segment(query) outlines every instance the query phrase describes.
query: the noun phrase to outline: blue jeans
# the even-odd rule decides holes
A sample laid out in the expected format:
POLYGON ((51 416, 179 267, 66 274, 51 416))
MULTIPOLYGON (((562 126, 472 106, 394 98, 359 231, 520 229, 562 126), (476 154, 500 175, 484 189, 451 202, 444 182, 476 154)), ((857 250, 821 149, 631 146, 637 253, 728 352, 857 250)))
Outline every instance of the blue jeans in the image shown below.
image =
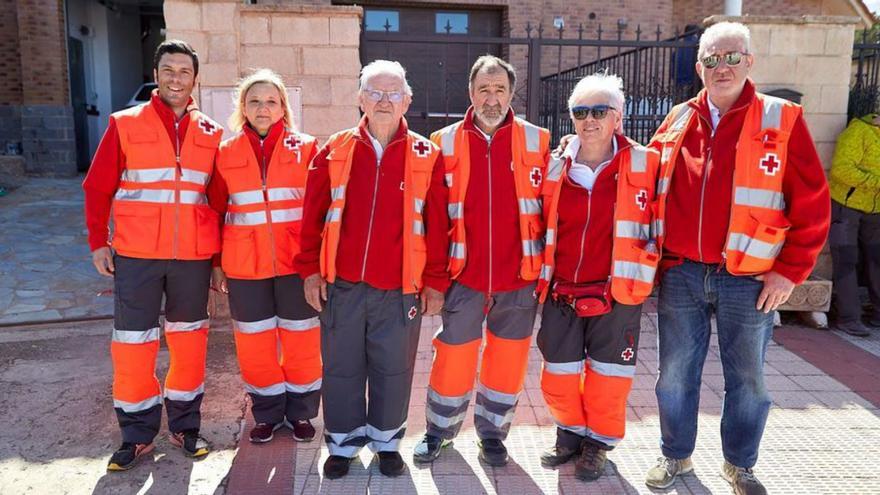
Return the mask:
POLYGON ((711 331, 710 320, 714 312, 725 385, 721 423, 722 448, 725 459, 736 466, 750 468, 756 464, 760 443, 770 407, 770 399, 764 383, 763 368, 766 351, 773 329, 773 312, 766 314, 755 309, 757 298, 764 284, 752 277, 732 275, 716 266, 687 261, 681 265, 671 268, 663 275, 658 304, 659 375, 655 390, 659 407, 661 430, 661 448, 664 456, 676 459, 688 458, 692 453, 695 445, 702 370, 707 354, 711 331))

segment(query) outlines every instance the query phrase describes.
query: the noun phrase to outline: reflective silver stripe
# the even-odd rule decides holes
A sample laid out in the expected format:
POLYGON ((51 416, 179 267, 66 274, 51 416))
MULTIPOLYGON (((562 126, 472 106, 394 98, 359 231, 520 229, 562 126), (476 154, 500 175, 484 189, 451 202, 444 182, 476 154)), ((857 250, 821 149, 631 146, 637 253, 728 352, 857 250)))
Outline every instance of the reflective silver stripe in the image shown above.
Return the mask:
POLYGON ((781 115, 785 104, 784 100, 774 97, 768 96, 764 96, 763 100, 762 117, 761 126, 762 124, 762 130, 771 129, 778 129, 781 124, 781 115))
POLYGON ((239 225, 244 226, 265 224, 267 220, 265 211, 260 211, 256 212, 240 213, 226 212, 225 223, 231 225, 239 225))
POLYGON ((555 229, 547 229, 545 233, 545 243, 547 246, 554 245, 555 243, 555 229))
POLYGON ((339 222, 341 219, 341 208, 332 208, 328 210, 325 218, 325 222, 339 222))
POLYGON ((165 388, 164 393, 165 398, 176 401, 192 401, 204 393, 204 382, 195 389, 191 391, 183 391, 165 388))
POLYGON ((371 441, 375 442, 386 443, 394 440, 394 437, 400 433, 400 431, 406 427, 406 423, 405 422, 399 427, 387 430, 381 430, 369 424, 367 424, 365 429, 366 435, 371 441))
POLYGON ((638 239, 647 240, 650 236, 650 225, 632 221, 620 220, 616 222, 616 231, 615 236, 623 238, 638 239))
POLYGON ((456 243, 452 242, 449 246, 449 257, 456 259, 465 259, 465 245, 462 243, 456 243))
POLYGON ((669 178, 661 178, 658 180, 657 187, 657 194, 665 194, 668 192, 669 186, 670 181, 669 178))
POLYGON ((203 328, 207 328, 209 324, 209 318, 192 322, 176 322, 166 321, 164 327, 166 332, 183 332, 199 330, 203 328))
POLYGON ((258 204, 264 202, 264 197, 261 190, 252 190, 248 191, 243 191, 230 194, 228 202, 231 205, 241 205, 258 204))
POLYGON ((535 256, 540 255, 543 251, 543 243, 539 240, 522 240, 523 256, 535 256))
POLYGON ((678 131, 682 130, 688 121, 693 111, 689 106, 683 104, 683 108, 679 112, 679 114, 675 117, 671 126, 670 125, 670 130, 678 131))
POLYGON ((193 191, 185 190, 180 191, 179 199, 181 204, 207 204, 207 199, 206 195, 202 192, 193 191))
POLYGON ((328 446, 329 455, 334 455, 352 458, 356 456, 361 448, 362 447, 351 445, 353 446, 340 446, 332 443, 328 443, 327 448, 328 446))
POLYGON ((416 235, 421 236, 425 236, 425 227, 423 222, 419 220, 414 220, 413 223, 413 234, 416 235))
POLYGON ((636 367, 635 365, 622 365, 614 363, 607 363, 588 358, 589 368, 593 371, 604 376, 621 377, 625 377, 630 378, 634 376, 636 367))
POLYGON ((561 157, 557 157, 552 155, 548 167, 547 180, 552 181, 559 181, 561 177, 564 166, 564 161, 561 157))
POLYGON ((469 401, 471 395, 471 391, 461 396, 445 396, 438 393, 430 387, 428 389, 428 397, 429 401, 445 406, 457 408, 465 404, 469 401))
POLYGON ((540 278, 549 282, 550 281, 552 277, 553 269, 551 266, 547 265, 542 265, 541 271, 540 274, 540 278))
POLYGON ((401 441, 400 437, 386 442, 382 442, 374 440, 368 444, 369 449, 373 452, 390 451, 398 451, 400 447, 401 441))
POLYGON ((455 150, 455 135, 461 122, 453 124, 441 130, 441 150, 443 155, 450 156, 454 154, 455 150))
POLYGON ((644 173, 647 169, 647 149, 643 147, 639 146, 633 146, 630 153, 631 155, 631 171, 639 173, 644 173))
POLYGON ((344 198, 346 187, 346 185, 341 185, 331 189, 331 201, 335 201, 344 198))
POLYGON ((445 180, 446 186, 451 188, 453 183, 453 174, 449 173, 446 173, 445 176, 445 180))
POLYGON ((175 177, 175 168, 156 168, 152 169, 125 169, 120 178, 121 181, 131 182, 146 183, 165 181, 173 181, 175 177))
POLYGON ((777 210, 781 211, 785 209, 785 202, 784 195, 780 192, 766 189, 762 189, 742 187, 736 187, 734 197, 735 204, 745 206, 757 207, 777 210))
POLYGON ((605 444, 609 446, 614 446, 620 442, 621 438, 607 436, 605 435, 599 434, 587 427, 584 436, 588 436, 605 444))
POLYGON ((335 433, 325 430, 325 437, 328 437, 329 443, 340 445, 350 440, 366 436, 366 429, 364 426, 360 426, 346 433, 335 433))
POLYGON ((122 409, 125 413, 135 413, 147 410, 160 404, 161 404, 161 396, 157 395, 138 402, 128 402, 116 399, 114 399, 114 407, 122 409))
POLYGON ((486 420, 498 428, 502 428, 511 423, 514 416, 514 412, 512 409, 503 415, 494 413, 489 411, 483 406, 476 403, 474 411, 476 416, 479 416, 486 420))
POLYGON ((112 342, 128 344, 143 344, 159 340, 159 327, 155 327, 147 330, 139 331, 134 331, 114 329, 112 333, 112 342))
POLYGON ((414 208, 416 213, 421 214, 423 213, 425 201, 422 199, 418 198, 414 198, 414 208))
POLYGON ((520 394, 509 394, 497 391, 489 388, 480 382, 477 387, 477 392, 482 395, 490 401, 511 406, 516 405, 520 394))
POLYGON ((268 188, 267 193, 268 199, 271 201, 298 200, 304 199, 305 188, 289 187, 284 187, 282 188, 268 188))
POLYGON ((174 191, 165 189, 160 190, 140 189, 118 189, 115 195, 115 200, 128 201, 139 201, 155 203, 173 203, 175 196, 174 191))
POLYGON ((521 198, 518 200, 519 204, 519 209, 521 214, 541 214, 542 210, 541 203, 539 199, 535 198, 521 198))
POLYGON ((767 259, 774 259, 779 253, 783 246, 783 242, 773 244, 753 238, 741 233, 730 233, 729 240, 727 246, 727 250, 739 251, 756 258, 767 259))
POLYGON ((319 327, 320 323, 319 317, 315 317, 301 320, 291 320, 278 317, 277 320, 277 326, 281 329, 287 331, 307 331, 319 327))
POLYGON ((448 215, 451 220, 463 219, 463 203, 458 202, 456 203, 449 203, 448 208, 448 215))
POLYGON ((279 395, 284 394, 286 389, 285 384, 282 382, 263 387, 259 387, 246 383, 245 384, 245 388, 247 392, 255 395, 262 396, 275 396, 279 395))
POLYGON ((278 320, 275 316, 262 320, 250 322, 245 322, 233 320, 233 329, 244 334, 254 334, 272 330, 278 327, 278 320))
POLYGON ((654 283, 655 269, 649 266, 640 264, 635 262, 623 261, 614 261, 614 276, 617 277, 637 280, 647 283, 654 283))
POLYGON ((296 208, 282 209, 275 209, 271 210, 271 218, 273 223, 280 223, 297 221, 302 219, 303 210, 301 206, 296 208))
POLYGON ((320 378, 308 384, 296 384, 289 382, 285 382, 285 389, 287 392, 303 394, 315 391, 320 390, 322 383, 322 379, 320 378))
POLYGON ((524 130, 525 138, 526 151, 531 152, 538 152, 540 149, 540 128, 526 121, 522 121, 524 130))
POLYGON ((660 219, 652 220, 652 233, 654 237, 663 236, 665 235, 665 221, 660 219))
POLYGON ((544 361, 544 371, 551 374, 558 375, 579 375, 583 373, 584 369, 584 360, 579 361, 556 363, 548 362, 544 361))
POLYGON ((185 168, 181 168, 181 181, 198 184, 199 185, 207 185, 210 175, 206 173, 199 171, 191 169, 185 168))
POLYGON ((574 433, 582 437, 586 436, 588 429, 584 426, 572 426, 564 425, 556 421, 557 426, 561 429, 574 433))
POLYGON ((460 413, 450 417, 443 416, 428 408, 427 407, 426 414, 427 423, 438 427, 446 429, 459 424, 464 420, 467 414, 466 410, 460 413))

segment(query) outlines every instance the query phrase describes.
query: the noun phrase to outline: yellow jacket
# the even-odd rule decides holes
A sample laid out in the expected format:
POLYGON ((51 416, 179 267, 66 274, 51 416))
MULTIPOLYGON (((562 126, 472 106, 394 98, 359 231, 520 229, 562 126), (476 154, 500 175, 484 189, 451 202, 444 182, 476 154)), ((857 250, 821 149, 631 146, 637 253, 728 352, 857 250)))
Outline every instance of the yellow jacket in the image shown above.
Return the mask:
POLYGON ((848 207, 867 213, 880 213, 880 128, 872 123, 877 114, 870 114, 858 119, 853 119, 844 131, 839 135, 830 172, 830 193, 833 200, 848 207))

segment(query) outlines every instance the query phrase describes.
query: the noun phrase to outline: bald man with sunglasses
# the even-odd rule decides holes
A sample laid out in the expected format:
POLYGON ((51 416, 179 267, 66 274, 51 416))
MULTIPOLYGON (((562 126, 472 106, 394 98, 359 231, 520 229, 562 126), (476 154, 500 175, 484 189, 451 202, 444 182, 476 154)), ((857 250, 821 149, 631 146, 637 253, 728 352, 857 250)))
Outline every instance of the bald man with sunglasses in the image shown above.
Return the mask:
POLYGON ((701 375, 711 333, 710 320, 714 312, 726 388, 720 425, 724 460, 722 474, 737 494, 763 494, 767 492, 752 471, 771 403, 763 378, 764 359, 773 328, 773 312, 787 300, 795 286, 807 279, 825 242, 830 224, 830 201, 825 175, 799 105, 758 93, 749 75, 754 62, 747 26, 726 22, 710 26, 701 36, 696 70, 706 87, 694 98, 673 108, 649 144, 662 154, 656 209, 659 221, 658 244, 663 254, 660 267, 659 318, 659 377, 655 388, 659 406, 662 458, 647 474, 646 485, 664 490, 673 484, 677 476, 693 470, 690 458, 695 446, 701 375))

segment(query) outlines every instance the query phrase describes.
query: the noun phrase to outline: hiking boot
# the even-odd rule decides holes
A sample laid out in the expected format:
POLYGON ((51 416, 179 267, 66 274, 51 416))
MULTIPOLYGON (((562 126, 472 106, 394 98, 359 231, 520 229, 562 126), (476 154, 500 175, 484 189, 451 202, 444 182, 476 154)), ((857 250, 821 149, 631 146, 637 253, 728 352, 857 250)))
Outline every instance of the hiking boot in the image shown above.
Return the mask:
POLYGON ((841 331, 853 336, 864 337, 869 336, 870 332, 866 326, 860 321, 856 320, 851 322, 837 323, 836 328, 841 331))
POLYGON ((582 481, 592 481, 598 479, 604 471, 607 457, 606 450, 602 449, 597 445, 588 441, 583 441, 581 452, 576 462, 575 467, 575 476, 582 481))
POLYGON ((430 463, 437 459, 441 452, 442 448, 452 444, 452 440, 446 440, 429 434, 425 434, 422 440, 415 446, 413 453, 413 458, 415 462, 424 463, 430 463))
POLYGON ((658 458, 658 464, 649 470, 646 477, 646 485, 652 488, 665 489, 673 485, 677 476, 689 473, 693 471, 693 465, 690 457, 683 459, 674 459, 666 457, 658 458))
POLYGON ((172 445, 181 449, 185 456, 192 458, 198 458, 206 456, 210 450, 208 442, 199 434, 199 430, 195 429, 192 429, 170 434, 169 439, 172 445))
POLYGON ((266 443, 272 440, 274 436, 274 432, 283 426, 283 423, 272 424, 264 423, 257 423, 251 430, 249 434, 249 438, 252 443, 266 443))
POLYGON ((332 455, 324 462, 323 471, 325 478, 330 479, 337 479, 343 477, 348 474, 350 465, 352 458, 346 457, 344 456, 332 455))
POLYGON ((379 469, 382 474, 387 477, 395 477, 399 476, 405 472, 405 464, 400 454, 396 451, 378 451, 379 463, 379 469))
POLYGON ((154 443, 142 444, 138 444, 126 442, 121 445, 119 449, 113 453, 108 463, 107 471, 125 471, 130 469, 136 465, 142 457, 151 452, 154 448, 154 443))
POLYGON ((742 468, 725 461, 722 470, 722 477, 731 484, 735 495, 767 495, 766 489, 754 475, 751 468, 742 468))
POLYGON ((580 454, 581 449, 572 449, 564 446, 554 445, 554 446, 546 450, 541 454, 540 459, 542 466, 549 468, 560 466, 580 454))
POLYGON ((478 445, 480 450, 478 458, 490 466, 500 467, 506 465, 508 461, 508 455, 507 450, 502 441, 498 439, 483 439, 478 442, 478 445))
POLYGON ((308 419, 302 419, 300 420, 296 420, 292 425, 294 440, 300 442, 309 442, 313 440, 316 433, 315 429, 308 419))
POLYGON ((868 325, 872 327, 880 329, 880 315, 875 315, 870 318, 868 322, 868 325))

